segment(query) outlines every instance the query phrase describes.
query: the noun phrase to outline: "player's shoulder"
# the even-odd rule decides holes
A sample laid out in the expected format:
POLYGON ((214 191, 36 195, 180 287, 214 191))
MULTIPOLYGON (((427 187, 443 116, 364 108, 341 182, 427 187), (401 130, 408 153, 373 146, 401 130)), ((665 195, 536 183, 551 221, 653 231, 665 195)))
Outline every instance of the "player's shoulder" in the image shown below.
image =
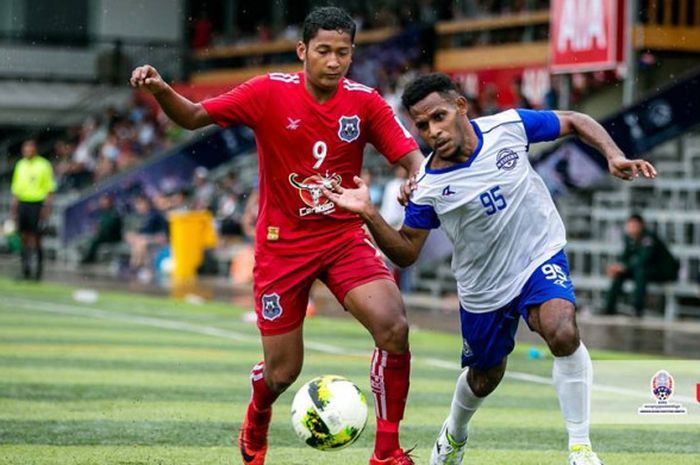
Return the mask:
POLYGON ((345 91, 353 96, 353 98, 358 97, 364 95, 378 95, 377 91, 373 88, 352 80, 347 78, 343 78, 339 84, 345 91))
POLYGON ((301 73, 291 73, 273 72, 268 73, 268 74, 261 76, 268 85, 273 85, 283 87, 289 87, 291 88, 299 86, 301 83, 301 73))
POLYGON ((493 115, 479 117, 472 120, 478 127, 483 135, 497 128, 503 127, 514 126, 522 124, 522 119, 516 109, 510 109, 493 115))
POLYGON ((38 162, 44 169, 49 168, 52 166, 50 161, 44 157, 39 155, 36 155, 36 158, 38 162))

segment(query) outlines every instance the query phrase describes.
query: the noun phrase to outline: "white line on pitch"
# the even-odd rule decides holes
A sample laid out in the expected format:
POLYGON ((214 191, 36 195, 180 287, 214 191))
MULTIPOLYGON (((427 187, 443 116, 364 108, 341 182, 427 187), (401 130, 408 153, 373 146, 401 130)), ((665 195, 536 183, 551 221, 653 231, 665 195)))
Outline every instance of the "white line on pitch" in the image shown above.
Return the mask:
MULTIPOLYGON (((139 316, 93 308, 58 303, 7 297, 3 301, 13 306, 33 311, 66 315, 70 315, 122 322, 171 330, 193 333, 223 338, 236 341, 258 343, 259 337, 206 325, 195 324, 182 321, 160 318, 139 316)), ((350 349, 346 349, 333 345, 305 340, 305 347, 318 352, 332 354, 348 355, 367 358, 367 352, 350 349)), ((505 376, 520 381, 541 384, 552 385, 551 378, 513 371, 507 371, 505 376)), ((614 393, 645 399, 649 396, 634 390, 605 385, 594 384, 593 389, 597 391, 614 393)), ((417 357, 413 360, 435 367, 455 371, 461 370, 459 364, 441 359, 417 357)), ((693 404, 696 400, 689 397, 673 395, 675 400, 693 404)))

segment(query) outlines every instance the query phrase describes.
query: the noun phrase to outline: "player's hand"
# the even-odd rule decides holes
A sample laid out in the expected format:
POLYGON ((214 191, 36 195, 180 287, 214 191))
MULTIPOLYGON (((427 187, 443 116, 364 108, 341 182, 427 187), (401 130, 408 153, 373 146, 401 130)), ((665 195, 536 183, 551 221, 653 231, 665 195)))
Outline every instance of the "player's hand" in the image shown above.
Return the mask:
POLYGON ((134 69, 129 81, 132 87, 144 90, 154 95, 166 89, 169 86, 163 80, 157 70, 152 65, 144 65, 134 69))
POLYGON ((619 178, 626 180, 632 180, 639 177, 640 174, 647 178, 654 179, 658 173, 652 164, 644 160, 630 160, 622 156, 619 157, 611 158, 608 163, 610 173, 619 178))
POLYGON ((607 273, 608 277, 613 278, 615 278, 625 272, 625 268, 622 264, 618 263, 614 263, 609 265, 607 269, 607 273))
POLYGON ((400 204, 405 207, 407 206, 413 191, 415 191, 417 187, 417 173, 413 173, 402 185, 397 199, 400 204))
POLYGON ((357 189, 346 188, 342 187, 337 181, 333 180, 328 188, 321 186, 321 190, 324 196, 340 207, 348 211, 362 215, 367 214, 371 211, 373 207, 370 198, 368 187, 360 177, 354 176, 353 180, 357 186, 357 189))

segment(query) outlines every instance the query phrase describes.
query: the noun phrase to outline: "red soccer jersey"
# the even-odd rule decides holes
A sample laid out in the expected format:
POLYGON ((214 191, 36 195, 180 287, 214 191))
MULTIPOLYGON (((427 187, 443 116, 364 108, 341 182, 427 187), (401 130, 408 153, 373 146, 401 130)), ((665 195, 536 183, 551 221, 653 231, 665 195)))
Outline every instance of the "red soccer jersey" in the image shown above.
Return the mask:
POLYGON ((333 238, 349 227, 357 227, 361 222, 358 216, 336 208, 320 191, 319 185, 336 179, 344 186, 354 187, 353 176, 360 174, 365 144, 372 143, 392 164, 417 147, 412 137, 402 126, 391 109, 375 90, 347 79, 342 79, 335 95, 323 104, 317 102, 305 89, 303 73, 290 74, 273 73, 254 78, 226 93, 201 103, 211 117, 220 127, 244 123, 255 131, 259 163, 260 204, 256 230, 256 250, 272 251, 276 253, 295 254, 329 245, 333 238))

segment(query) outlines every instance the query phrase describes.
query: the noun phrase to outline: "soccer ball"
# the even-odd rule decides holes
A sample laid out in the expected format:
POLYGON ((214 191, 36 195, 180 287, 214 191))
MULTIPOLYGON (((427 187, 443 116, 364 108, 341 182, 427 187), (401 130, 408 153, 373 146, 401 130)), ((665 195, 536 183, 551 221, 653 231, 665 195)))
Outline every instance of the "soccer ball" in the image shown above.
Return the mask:
POLYGON ((316 449, 325 451, 341 449, 351 444, 360 436, 366 425, 368 410, 366 398, 359 388, 350 381, 340 376, 328 375, 313 379, 302 386, 296 394, 292 404, 292 425, 297 435, 308 445, 316 449))

